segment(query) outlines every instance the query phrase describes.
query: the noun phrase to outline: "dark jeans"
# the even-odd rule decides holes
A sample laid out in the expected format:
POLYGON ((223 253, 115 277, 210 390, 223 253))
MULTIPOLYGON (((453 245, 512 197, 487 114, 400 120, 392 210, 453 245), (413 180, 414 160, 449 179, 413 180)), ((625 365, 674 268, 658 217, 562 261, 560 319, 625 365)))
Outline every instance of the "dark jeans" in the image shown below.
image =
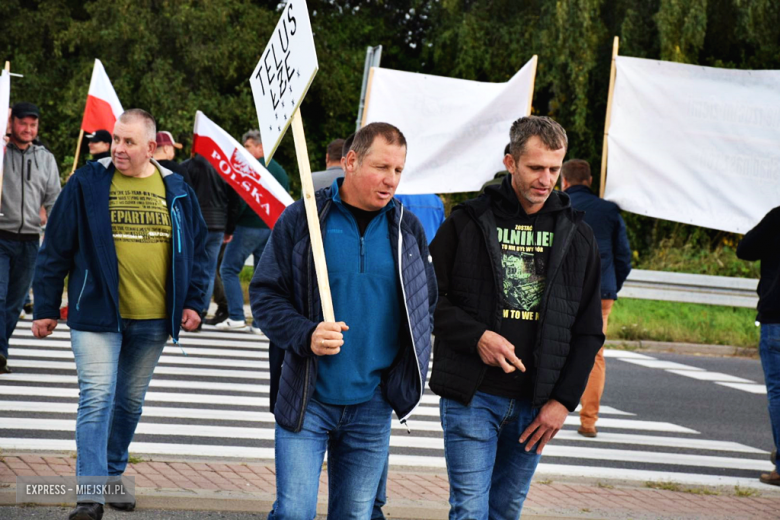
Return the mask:
POLYGON ((220 248, 218 258, 212 293, 215 304, 217 305, 219 309, 223 309, 227 312, 228 305, 220 272, 222 262, 227 244, 223 243, 220 248))
POLYGON ((219 254, 220 254, 220 246, 224 239, 224 232, 220 231, 209 231, 207 236, 206 243, 207 269, 209 274, 210 280, 205 301, 205 305, 204 314, 207 314, 209 305, 214 288, 219 254))
POLYGON ((19 241, 0 239, 0 354, 7 359, 9 354, 8 350, 10 337, 11 337, 19 319, 26 295, 28 295, 32 281, 39 247, 38 241, 23 242, 19 241))
MULTIPOLYGON (((780 451, 780 324, 762 324, 759 348, 760 356, 765 378, 765 383, 767 388, 768 408, 773 435, 775 449, 780 451)), ((780 473, 780 462, 775 461, 776 470, 780 473)))

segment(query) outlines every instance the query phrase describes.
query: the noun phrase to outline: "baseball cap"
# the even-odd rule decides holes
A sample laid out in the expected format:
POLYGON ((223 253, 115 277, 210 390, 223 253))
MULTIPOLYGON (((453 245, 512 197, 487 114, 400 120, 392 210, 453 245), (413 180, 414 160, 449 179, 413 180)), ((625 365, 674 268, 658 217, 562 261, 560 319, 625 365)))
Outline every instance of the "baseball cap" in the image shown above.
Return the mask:
POLYGON ((167 131, 161 131, 156 133, 156 140, 157 146, 163 146, 168 145, 172 146, 177 149, 182 149, 183 145, 175 142, 171 133, 167 131))
POLYGON ((112 143, 112 137, 110 133, 106 130, 101 129, 94 132, 86 135, 88 141, 92 143, 103 142, 108 143, 112 143))
POLYGON ((22 118, 31 116, 37 118, 41 117, 40 116, 39 108, 35 105, 31 103, 27 102, 20 102, 13 105, 12 110, 12 116, 16 118, 22 118))

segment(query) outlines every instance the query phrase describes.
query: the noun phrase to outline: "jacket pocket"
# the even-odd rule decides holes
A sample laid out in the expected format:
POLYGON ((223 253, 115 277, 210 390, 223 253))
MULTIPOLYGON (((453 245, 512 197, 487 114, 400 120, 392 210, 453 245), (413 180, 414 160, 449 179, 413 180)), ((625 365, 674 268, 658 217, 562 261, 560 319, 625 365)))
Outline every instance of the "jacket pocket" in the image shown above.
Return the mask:
POLYGON ((79 295, 76 306, 76 311, 80 310, 80 303, 85 290, 89 275, 89 271, 85 269, 85 277, 79 295))

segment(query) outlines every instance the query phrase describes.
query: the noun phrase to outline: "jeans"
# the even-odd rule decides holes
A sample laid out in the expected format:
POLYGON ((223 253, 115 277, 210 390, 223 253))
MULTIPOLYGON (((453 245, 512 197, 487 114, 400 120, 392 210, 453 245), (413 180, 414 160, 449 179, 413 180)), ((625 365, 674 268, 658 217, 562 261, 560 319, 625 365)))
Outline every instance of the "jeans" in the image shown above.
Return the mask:
POLYGON ((382 508, 387 502, 386 492, 389 464, 389 459, 386 460, 375 498, 371 516, 371 520, 386 520, 382 510, 382 508))
POLYGON ((272 511, 268 515, 268 520, 315 519, 316 513, 319 479, 326 449, 328 453, 328 473, 329 487, 328 518, 343 520, 351 519, 370 520, 378 487, 388 455, 391 421, 391 408, 378 388, 370 401, 356 405, 341 406, 325 404, 313 399, 309 403, 300 433, 293 433, 276 425, 275 444, 277 495, 272 511))
POLYGON ((270 236, 271 230, 266 228, 255 228, 239 226, 235 229, 231 242, 227 244, 220 271, 228 304, 229 319, 243 321, 245 319, 243 306, 244 302, 243 293, 239 278, 239 274, 243 268, 245 262, 250 255, 254 255, 254 266, 256 271, 261 255, 270 236))
POLYGON ((39 244, 37 240, 28 242, 0 239, 0 355, 7 359, 9 354, 9 341, 18 322, 25 299, 28 294, 32 282, 39 244))
POLYGON ((441 423, 444 431, 445 455, 450 486, 450 519, 493 520, 518 519, 534 473, 541 456, 536 453, 536 445, 532 451, 525 452, 525 443, 518 442, 520 435, 538 414, 538 409, 532 408, 530 399, 513 399, 477 392, 469 405, 465 406, 454 400, 442 398, 440 402, 441 423))
MULTIPOLYGON (((780 324, 762 324, 759 348, 762 367, 764 372, 765 382, 767 388, 768 408, 775 447, 780 453, 780 324)), ((775 460, 776 471, 780 472, 780 462, 775 460)))
POLYGON ((205 249, 206 250, 207 264, 206 268, 209 275, 209 285, 207 290, 205 302, 204 315, 208 312, 208 309, 214 288, 218 260, 218 256, 220 251, 220 247, 224 239, 224 232, 220 231, 209 231, 207 235, 205 249))
MULTIPOLYGON (((152 320, 123 320, 123 331, 99 333, 75 330, 71 330, 71 340, 77 369, 80 394, 76 427, 77 461, 77 477, 113 477, 122 475, 128 462, 128 449, 142 412, 143 401, 153 373, 168 337, 165 319, 152 320)), ((78 495, 78 501, 93 501, 103 503, 103 497, 98 495, 78 495)))

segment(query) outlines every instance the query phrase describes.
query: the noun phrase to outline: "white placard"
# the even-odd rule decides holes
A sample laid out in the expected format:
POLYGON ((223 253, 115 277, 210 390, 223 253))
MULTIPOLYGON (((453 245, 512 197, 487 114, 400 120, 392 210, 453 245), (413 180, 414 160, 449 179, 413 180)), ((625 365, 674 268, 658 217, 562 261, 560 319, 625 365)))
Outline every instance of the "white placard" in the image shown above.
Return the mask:
POLYGON ((443 193, 477 191, 498 172, 506 169, 503 164, 504 148, 509 142, 509 132, 512 122, 530 112, 531 93, 534 85, 536 56, 506 83, 485 83, 374 67, 366 113, 366 123, 385 122, 395 125, 404 133, 408 143, 407 157, 402 179, 397 191, 400 194, 443 193))
POLYGON ((6 145, 4 138, 7 132, 7 127, 9 119, 10 89, 10 75, 7 70, 3 70, 0 74, 0 193, 2 190, 3 168, 6 145))
POLYGON ((291 0, 285 5, 280 19, 250 79, 266 161, 270 161, 291 121, 292 115, 299 107, 318 69, 318 64, 308 9, 305 0, 291 0))
POLYGON ((648 216, 737 233, 746 233, 771 209, 780 204, 780 71, 752 71, 715 68, 617 56, 617 70, 608 140, 608 164, 605 198, 616 203, 624 210, 648 216))

